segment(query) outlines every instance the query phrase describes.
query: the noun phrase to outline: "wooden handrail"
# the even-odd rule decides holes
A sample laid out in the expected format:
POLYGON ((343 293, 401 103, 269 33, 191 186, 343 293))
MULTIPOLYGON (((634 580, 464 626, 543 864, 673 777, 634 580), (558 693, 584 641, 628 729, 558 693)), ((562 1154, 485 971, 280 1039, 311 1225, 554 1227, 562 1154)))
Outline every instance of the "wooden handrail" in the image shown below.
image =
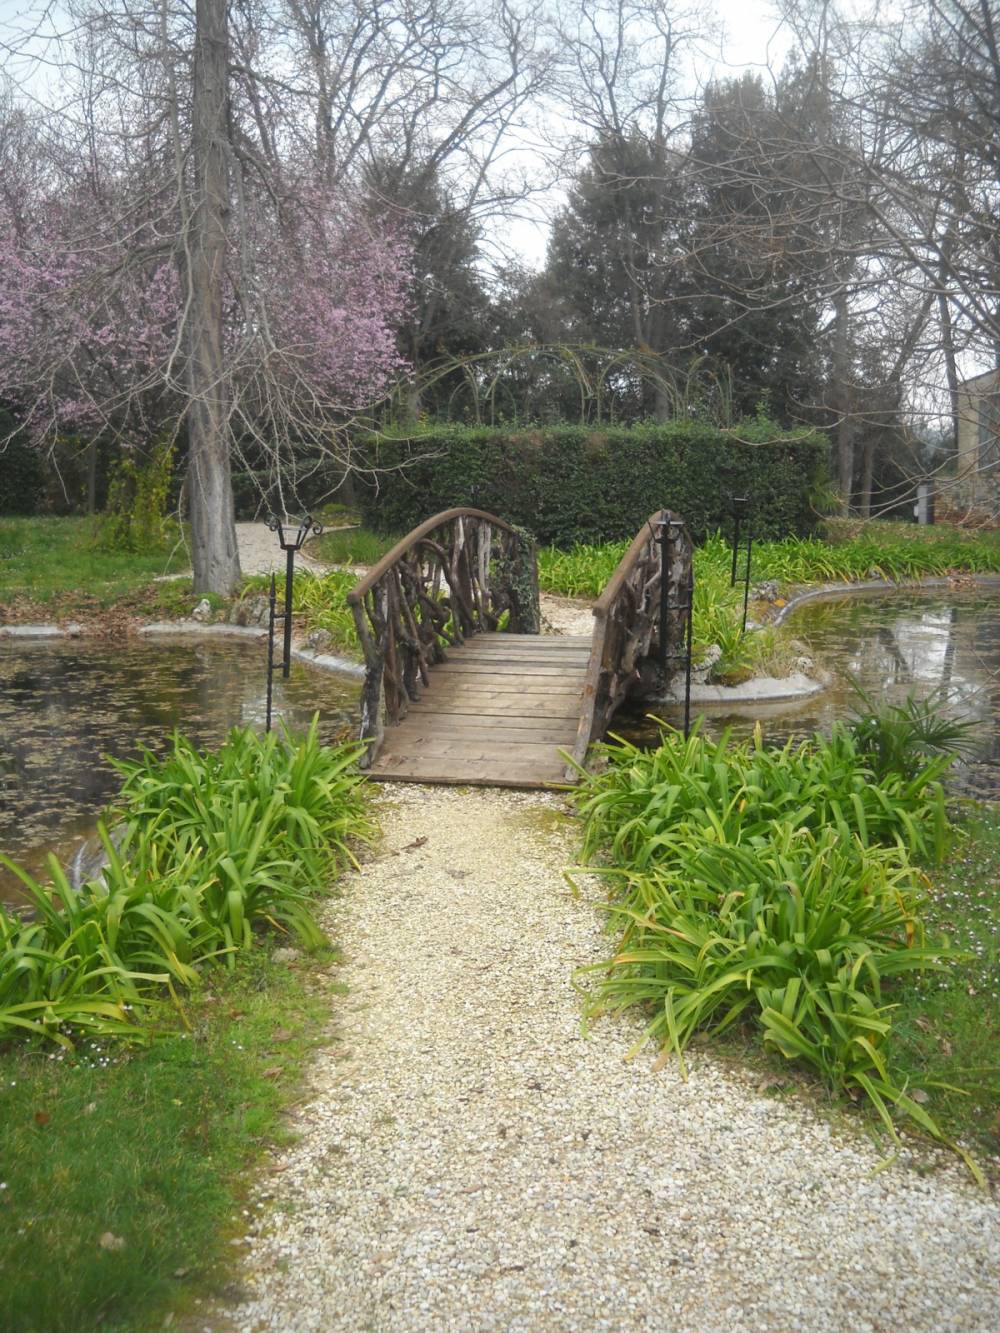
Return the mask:
POLYGON ((347 595, 365 658, 366 672, 361 699, 361 738, 371 741, 362 762, 370 764, 381 743, 385 724, 399 723, 428 683, 431 668, 445 659, 447 649, 482 631, 497 631, 505 615, 508 633, 539 633, 540 622, 536 548, 530 537, 501 518, 476 508, 458 507, 433 515, 396 544, 347 595))
POLYGON ((593 605, 592 612, 595 617, 605 617, 618 598, 622 589, 643 553, 657 524, 670 511, 662 510, 651 515, 644 525, 637 533, 629 547, 617 565, 603 592, 593 605))
POLYGON ((346 600, 352 607, 358 605, 366 594, 385 574, 396 561, 417 543, 437 528, 458 517, 469 517, 487 520, 491 525, 512 533, 517 532, 513 526, 499 517, 475 508, 457 507, 439 513, 421 523, 392 547, 346 595, 346 600))
POLYGON ((661 556, 657 530, 660 523, 670 523, 673 534, 667 578, 667 660, 683 644, 693 587, 692 570, 693 543, 682 521, 666 508, 651 515, 621 559, 604 590, 591 609, 595 619, 573 759, 582 765, 591 742, 602 737, 613 712, 640 682, 655 643, 659 651, 661 556))

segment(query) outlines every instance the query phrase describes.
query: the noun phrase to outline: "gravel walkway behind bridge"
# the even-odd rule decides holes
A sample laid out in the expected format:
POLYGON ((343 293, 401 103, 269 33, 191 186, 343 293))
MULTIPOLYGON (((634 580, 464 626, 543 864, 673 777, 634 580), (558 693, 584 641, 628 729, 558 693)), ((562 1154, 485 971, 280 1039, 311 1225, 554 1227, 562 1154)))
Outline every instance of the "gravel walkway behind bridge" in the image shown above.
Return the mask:
POLYGON ((1000 1328, 1000 1211, 949 1158, 924 1175, 904 1163, 874 1175, 881 1158, 859 1129, 839 1133, 807 1109, 769 1097, 698 1051, 685 1084, 672 1064, 655 1073, 648 1053, 627 1064, 622 1056, 639 1029, 634 1016, 602 1023, 584 1039, 571 971, 607 952, 596 909, 570 893, 560 873, 575 855, 576 829, 554 795, 396 786, 383 789, 385 844, 378 858, 348 880, 326 923, 346 951, 347 998, 335 1000, 335 1041, 315 1064, 313 1097, 295 1116, 302 1139, 283 1154, 258 1191, 259 1221, 245 1243, 244 1301, 208 1327, 293 1330, 692 1329, 927 1330, 1000 1328))

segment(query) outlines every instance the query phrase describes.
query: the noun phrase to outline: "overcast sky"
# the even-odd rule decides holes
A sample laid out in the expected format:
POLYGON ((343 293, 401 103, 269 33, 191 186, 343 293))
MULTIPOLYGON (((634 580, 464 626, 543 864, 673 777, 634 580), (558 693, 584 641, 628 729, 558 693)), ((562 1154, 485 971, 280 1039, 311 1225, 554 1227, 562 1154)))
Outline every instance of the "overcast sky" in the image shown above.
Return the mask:
MULTIPOLYGON (((765 75, 768 68, 777 72, 791 44, 788 32, 779 21, 773 0, 712 0, 714 16, 721 30, 721 42, 706 35, 692 73, 695 82, 703 83, 712 78, 736 77, 748 68, 765 75)), ((521 217, 504 222, 497 230, 496 238, 486 235, 487 243, 497 238, 502 254, 489 256, 493 261, 511 256, 532 267, 540 267, 544 261, 548 232, 548 219, 559 206, 563 196, 560 191, 553 191, 543 198, 538 198, 521 210, 521 217)))
MULTIPOLYGON (((774 0, 711 0, 711 11, 722 32, 721 51, 719 41, 705 36, 692 71, 693 81, 702 83, 713 77, 733 76, 750 67, 763 73, 767 68, 778 69, 789 46, 789 39, 776 16, 774 0)), ((559 191, 551 191, 522 208, 520 217, 506 220, 494 230, 487 228, 486 241, 492 263, 514 258, 535 268, 543 263, 548 233, 548 220, 564 198, 559 191)), ((0 0, 0 20, 16 20, 29 12, 38 10, 38 0, 0 0)), ((28 82, 28 88, 44 86, 45 78, 37 69, 28 82)), ((49 0, 49 13, 59 13, 59 0, 49 0)), ((11 71, 20 82, 26 71, 22 67, 11 71)))

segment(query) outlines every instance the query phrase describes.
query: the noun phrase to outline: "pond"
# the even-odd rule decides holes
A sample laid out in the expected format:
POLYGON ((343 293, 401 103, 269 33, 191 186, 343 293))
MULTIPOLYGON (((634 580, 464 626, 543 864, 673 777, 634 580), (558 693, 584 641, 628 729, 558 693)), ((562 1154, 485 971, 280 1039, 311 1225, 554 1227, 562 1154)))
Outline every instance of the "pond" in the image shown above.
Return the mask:
MULTIPOLYGON (((852 677, 875 699, 901 702, 910 692, 922 698, 939 691, 947 696, 949 711, 973 720, 975 752, 957 775, 959 786, 993 798, 1000 794, 1000 591, 970 593, 913 592, 845 597, 806 604, 791 614, 786 625, 834 676, 834 683, 817 696, 780 703, 706 708, 704 726, 714 734, 729 725, 736 734, 747 734, 759 720, 767 739, 778 742, 830 729, 834 719, 848 715, 861 704, 847 677, 852 677)), ((616 719, 616 731, 637 743, 650 742, 656 733, 639 713, 616 719)), ((664 710, 665 719, 679 726, 680 711, 664 710)))
MULTIPOLYGON (((235 641, 173 638, 124 642, 0 640, 0 849, 36 873, 49 849, 66 862, 79 840, 92 832, 95 816, 117 790, 118 778, 103 756, 130 757, 143 745, 161 749, 176 726, 201 745, 216 744, 233 725, 263 726, 266 699, 263 646, 235 641)), ((996 798, 1000 791, 1000 591, 983 594, 902 593, 807 604, 792 615, 789 627, 836 677, 834 686, 806 700, 706 710, 706 726, 714 733, 728 725, 743 735, 759 720, 768 739, 779 742, 825 729, 857 705, 845 675, 850 672, 870 695, 895 700, 944 688, 953 709, 974 719, 976 750, 971 764, 962 766, 957 784, 966 791, 996 798)), ((275 676, 275 714, 301 729, 318 709, 324 740, 357 730, 359 681, 294 663, 288 683, 275 676)), ((638 743, 652 743, 657 733, 640 713, 618 715, 613 729, 638 743)), ((0 868, 0 898, 17 899, 17 881, 0 868)), ((679 713, 664 711, 668 721, 680 722, 679 713)))
MULTIPOLYGON (((90 640, 0 641, 0 849, 34 873, 41 871, 47 850, 66 861, 81 838, 92 833, 95 817, 118 789, 119 778, 103 756, 134 757, 142 745, 161 750, 177 727, 200 745, 216 745, 233 726, 249 724, 263 729, 266 703, 265 650, 260 643, 175 637, 107 643, 90 640)), ((275 675, 274 715, 295 729, 304 729, 318 709, 323 739, 336 738, 346 729, 357 735, 359 681, 293 662, 288 682, 275 675)), ((10 901, 20 897, 16 879, 0 866, 0 897, 10 901)))

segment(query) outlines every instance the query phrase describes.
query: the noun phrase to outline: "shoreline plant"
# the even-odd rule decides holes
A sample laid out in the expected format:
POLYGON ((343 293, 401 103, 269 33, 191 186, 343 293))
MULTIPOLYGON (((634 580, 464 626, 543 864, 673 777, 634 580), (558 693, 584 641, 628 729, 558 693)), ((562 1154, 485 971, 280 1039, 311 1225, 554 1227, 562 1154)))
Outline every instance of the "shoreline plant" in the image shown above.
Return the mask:
POLYGON ((0 1035, 41 1037, 69 1049, 76 1033, 145 1040, 166 996, 183 1012, 181 993, 199 986, 205 965, 221 960, 232 970, 237 956, 265 932, 291 937, 308 950, 326 942, 311 908, 340 866, 354 861, 351 845, 372 835, 356 765, 360 745, 323 746, 315 719, 305 737, 259 735, 251 729, 235 729, 217 751, 204 753, 177 733, 166 757, 144 752, 137 761, 113 761, 124 779, 121 793, 99 828, 107 863, 101 873, 74 890, 54 856, 49 858, 51 884, 42 884, 1 853, 0 861, 20 878, 33 919, 0 908, 0 1035))
POLYGON ((927 717, 897 706, 835 724, 831 735, 772 750, 759 735, 739 743, 665 731, 660 746, 648 752, 622 741, 600 747, 608 767, 599 774, 585 774, 572 798, 584 823, 583 861, 608 883, 607 913, 620 934, 611 960, 581 969, 577 979, 587 988, 586 1018, 639 1007, 647 1018, 632 1055, 650 1040, 675 1056, 684 1075, 684 1051, 697 1031, 718 1035, 740 1022, 753 1024, 764 1046, 812 1070, 832 1092, 866 1096, 898 1148, 894 1111, 961 1155, 979 1181, 983 1175, 963 1147, 950 1139, 892 1067, 892 1033, 895 989, 902 975, 947 967, 956 954, 946 942, 926 943, 922 924, 927 882, 919 864, 940 862, 952 839, 941 780, 964 733, 957 722, 946 753, 926 754, 927 717), (879 733, 892 733, 896 746, 878 746, 879 733))

